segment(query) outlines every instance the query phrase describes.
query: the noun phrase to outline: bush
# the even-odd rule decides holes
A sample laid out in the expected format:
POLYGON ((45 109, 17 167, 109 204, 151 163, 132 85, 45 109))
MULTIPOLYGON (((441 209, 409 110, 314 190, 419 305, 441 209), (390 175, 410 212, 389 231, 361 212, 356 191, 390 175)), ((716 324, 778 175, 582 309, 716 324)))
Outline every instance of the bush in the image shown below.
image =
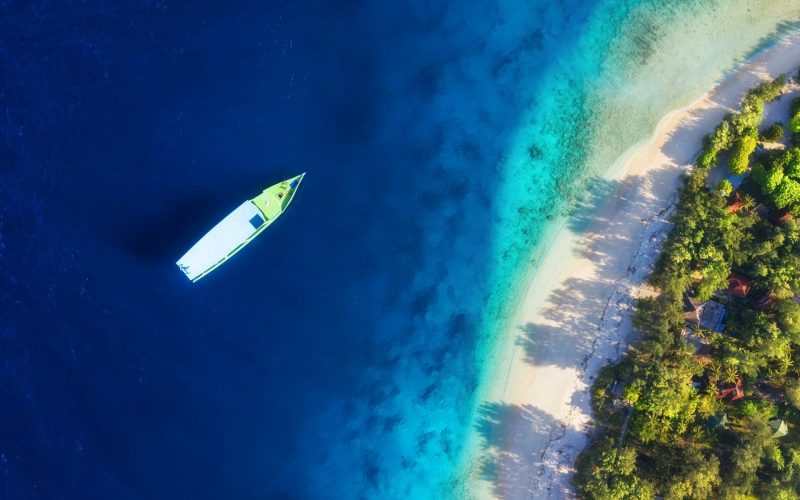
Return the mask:
POLYGON ((762 140, 766 142, 777 142, 782 138, 784 134, 784 130, 782 125, 780 122, 776 122, 765 130, 761 135, 762 140))
POLYGON ((751 129, 756 129, 761 124, 763 109, 763 104, 759 100, 758 102, 733 117, 731 121, 731 125, 735 133, 740 137, 751 134, 751 129))
POLYGON ((713 167, 717 165, 718 157, 718 150, 712 147, 706 147, 699 156, 697 160, 697 165, 699 168, 706 169, 713 167))
POLYGON ((790 121, 788 126, 790 131, 797 133, 800 132, 800 97, 793 99, 791 106, 791 113, 792 117, 790 121))
POLYGON ((780 184, 772 194, 772 198, 775 205, 778 209, 781 209, 800 202, 800 183, 790 178, 784 176, 784 177, 780 184))
POLYGON ((796 179, 800 179, 800 148, 793 147, 789 149, 781 156, 780 161, 787 176, 792 177, 796 179))
POLYGON ((786 82, 786 78, 783 74, 771 81, 764 82, 749 92, 743 103, 743 107, 746 107, 747 102, 750 100, 756 99, 766 103, 774 100, 781 95, 786 82))
POLYGON ((800 97, 793 99, 791 103, 790 104, 790 114, 794 115, 800 112, 800 97))
POLYGON ((735 175, 739 175, 745 172, 748 166, 750 156, 755 150, 757 143, 756 139, 750 134, 744 136, 735 142, 732 150, 728 170, 735 175))
POLYGON ((777 189, 784 180, 784 170, 778 166, 773 166, 764 176, 761 184, 763 194, 769 195, 777 189))
POLYGON ((735 139, 735 132, 731 124, 731 119, 724 119, 711 135, 707 135, 705 139, 706 143, 706 146, 719 151, 724 151, 731 147, 735 139))
POLYGON ((722 195, 726 197, 730 196, 733 190, 733 185, 726 179, 722 179, 724 180, 719 181, 715 187, 715 191, 722 195))
POLYGON ((785 390, 787 399, 790 404, 796 408, 800 410, 800 381, 796 380, 786 385, 785 390))
POLYGON ((777 412, 777 407, 772 401, 764 399, 754 399, 745 401, 740 405, 740 410, 745 417, 755 417, 761 420, 766 421, 773 417, 777 412))
POLYGON ((794 133, 799 133, 800 131, 800 114, 795 114, 791 119, 789 123, 789 130, 794 133))
POLYGON ((751 177, 754 182, 763 189, 764 184, 766 180, 767 173, 765 169, 762 164, 758 163, 751 166, 751 177))

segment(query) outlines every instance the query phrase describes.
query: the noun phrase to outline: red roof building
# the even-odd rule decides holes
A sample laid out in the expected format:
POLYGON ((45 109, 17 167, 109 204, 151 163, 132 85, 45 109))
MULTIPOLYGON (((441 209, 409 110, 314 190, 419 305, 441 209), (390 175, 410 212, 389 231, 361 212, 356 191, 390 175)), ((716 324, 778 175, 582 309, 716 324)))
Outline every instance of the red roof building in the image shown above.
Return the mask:
POLYGON ((740 194, 739 195, 738 191, 733 193, 733 194, 726 204, 728 211, 732 213, 736 213, 744 207, 740 194))
POLYGON ((754 302, 754 307, 759 310, 763 311, 767 311, 773 308, 777 300, 777 296, 770 294, 765 294, 754 302))
POLYGON ((774 224, 777 225, 783 224, 789 221, 794 220, 794 217, 788 210, 784 209, 779 211, 773 211, 768 215, 768 219, 774 224))
POLYGON ((733 383, 720 383, 718 387, 718 391, 716 395, 717 399, 726 399, 730 402, 743 398, 745 395, 743 387, 742 379, 738 378, 735 384, 733 383))
POLYGON ((750 291, 752 284, 752 280, 745 276, 733 273, 727 277, 728 287, 727 291, 729 294, 739 298, 746 298, 750 291))

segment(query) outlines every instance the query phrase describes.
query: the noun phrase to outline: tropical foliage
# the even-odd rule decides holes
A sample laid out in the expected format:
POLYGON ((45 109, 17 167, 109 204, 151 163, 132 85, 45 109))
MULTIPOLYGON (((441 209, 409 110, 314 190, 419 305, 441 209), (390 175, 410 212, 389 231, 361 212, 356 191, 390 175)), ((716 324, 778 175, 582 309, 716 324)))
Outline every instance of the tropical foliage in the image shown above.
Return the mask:
POLYGON ((796 98, 792 103, 791 108, 791 113, 792 117, 789 123, 789 130, 795 133, 800 132, 800 98, 796 98))
POLYGON ((761 140, 768 142, 776 142, 780 140, 784 135, 784 129, 781 123, 777 122, 765 129, 761 136, 761 140))
MULTIPOLYGON (((764 105, 779 97, 786 82, 785 78, 781 76, 772 81, 765 82, 748 92, 742 102, 742 110, 738 113, 728 115, 713 132, 705 137, 704 146, 697 160, 697 166, 703 169, 711 168, 717 165, 720 154, 733 148, 731 159, 731 171, 741 173, 747 169, 747 160, 754 150, 758 139, 757 129, 761 122, 763 113, 764 105)), ((796 124, 800 128, 800 120, 796 124)))
POLYGON ((748 166, 750 156, 755 150, 757 143, 757 139, 751 128, 747 134, 736 140, 732 149, 728 167, 730 172, 735 175, 739 175, 745 172, 748 166))
POLYGON ((766 197, 764 201, 779 209, 788 209, 793 213, 800 215, 800 148, 792 147, 785 150, 763 156, 763 162, 753 166, 753 181, 760 187, 761 193, 766 197))
MULTIPOLYGON (((603 368, 591 392, 596 426, 591 444, 579 457, 573 482, 580 497, 598 499, 800 498, 800 306, 795 302, 800 286, 800 223, 768 216, 771 210, 800 207, 800 149, 793 148, 760 155, 736 195, 740 207, 732 210, 733 188, 726 180, 709 189, 706 169, 697 169, 685 177, 672 218, 673 226, 649 281, 660 294, 637 302, 633 323, 642 337, 618 363, 603 368), (687 322, 686 303, 690 299, 700 302, 710 299, 722 304, 727 312, 723 331, 712 331, 687 322), (731 274, 749 277, 750 289, 741 297, 726 292, 731 274), (775 431, 783 424, 788 435, 775 431)), ((775 81, 754 90, 744 100, 742 113, 727 117, 708 138, 697 163, 731 149, 731 158, 750 149, 747 139, 758 126, 764 103, 777 97, 775 81)))

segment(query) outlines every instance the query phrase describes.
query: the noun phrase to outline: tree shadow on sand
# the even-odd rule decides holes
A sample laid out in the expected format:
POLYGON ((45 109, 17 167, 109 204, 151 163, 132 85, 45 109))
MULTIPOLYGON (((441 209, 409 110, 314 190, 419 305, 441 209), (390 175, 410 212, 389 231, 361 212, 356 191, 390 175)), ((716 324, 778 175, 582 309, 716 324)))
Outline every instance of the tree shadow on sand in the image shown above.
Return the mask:
POLYGON ((581 237, 575 249, 576 255, 591 260, 596 266, 596 279, 618 279, 620 272, 626 272, 630 259, 625 257, 632 252, 620 253, 619 249, 637 247, 644 242, 641 237, 645 234, 648 224, 657 221, 665 221, 669 214, 669 209, 676 198, 673 193, 667 200, 656 198, 651 193, 666 189, 676 194, 679 185, 676 167, 653 169, 644 175, 628 176, 622 180, 611 181, 597 178, 592 180, 588 187, 590 194, 575 207, 568 222, 568 229, 581 237))
POLYGON ((571 471, 550 457, 558 457, 563 450, 548 450, 554 440, 559 440, 551 446, 561 446, 567 443, 573 443, 579 433, 566 427, 550 415, 530 405, 512 405, 501 403, 486 403, 480 406, 476 429, 482 441, 482 454, 479 466, 480 479, 490 483, 493 495, 502 498, 515 498, 550 495, 555 498, 569 496, 567 479, 571 471), (548 490, 549 487, 559 488, 559 491, 548 490), (543 450, 557 452, 544 454, 543 450))
POLYGON ((538 306, 536 320, 519 325, 516 345, 522 349, 524 362, 545 369, 537 375, 542 384, 566 384, 564 398, 568 401, 547 401, 543 403, 550 413, 528 406, 487 405, 481 409, 480 431, 490 451, 481 471, 484 479, 491 482, 498 496, 543 496, 558 498, 571 495, 568 481, 574 459, 585 440, 584 426, 590 412, 590 388, 593 374, 603 365, 617 358, 625 348, 628 338, 620 333, 630 332, 630 318, 637 288, 648 276, 669 227, 667 221, 674 196, 667 200, 650 194, 656 189, 661 192, 677 186, 678 172, 673 168, 662 168, 619 181, 595 180, 591 192, 574 211, 567 228, 579 237, 574 252, 585 272, 566 277, 538 306), (507 433, 495 439, 496 429, 504 426, 507 433), (516 436, 518 443, 508 443, 522 428, 526 434, 516 436), (566 419, 563 423, 552 416, 563 412, 566 419), (536 488, 559 488, 565 491, 552 491, 536 488), (515 475, 516 466, 525 477, 515 475), (511 491, 526 486, 528 491, 511 491))
POLYGON ((648 195, 653 189, 663 188, 666 183, 677 188, 675 169, 662 167, 640 176, 630 176, 621 181, 594 179, 589 186, 588 194, 573 211, 568 222, 568 229, 579 236, 574 252, 576 256, 591 263, 593 267, 591 272, 585 276, 568 278, 548 296, 542 305, 536 322, 529 322, 517 327, 520 333, 515 343, 524 349, 526 362, 535 366, 543 364, 540 360, 546 360, 546 364, 583 372, 595 351, 608 352, 609 347, 617 351, 621 348, 619 340, 601 338, 601 329, 619 328, 629 319, 627 314, 633 304, 632 287, 643 284, 653 266, 669 225, 665 224, 673 198, 667 201, 648 195))
POLYGON ((544 311, 540 323, 529 322, 518 327, 520 334, 516 340, 516 345, 523 348, 526 362, 535 366, 544 365, 540 360, 546 360, 545 365, 583 371, 593 352, 597 349, 598 333, 604 321, 621 321, 625 319, 616 317, 609 303, 615 299, 606 284, 587 280, 569 279, 564 288, 554 291, 547 302, 551 305, 544 311), (606 312, 612 317, 604 317, 606 312))

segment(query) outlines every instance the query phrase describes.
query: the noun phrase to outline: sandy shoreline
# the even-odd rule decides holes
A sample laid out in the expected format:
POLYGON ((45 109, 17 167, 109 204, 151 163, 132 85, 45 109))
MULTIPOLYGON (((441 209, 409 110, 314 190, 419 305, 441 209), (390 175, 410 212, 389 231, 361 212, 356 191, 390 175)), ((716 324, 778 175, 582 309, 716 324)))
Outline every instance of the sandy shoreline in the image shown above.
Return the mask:
MULTIPOLYGON (((667 218, 675 199, 678 180, 701 149, 702 137, 716 125, 727 112, 736 109, 745 91, 761 81, 784 73, 795 74, 800 61, 800 34, 795 34, 763 52, 733 72, 707 94, 689 106, 669 113, 660 121, 651 139, 627 152, 594 187, 595 206, 589 206, 560 231, 529 284, 502 350, 494 378, 479 409, 477 431, 483 447, 470 468, 470 490, 479 497, 522 498, 561 498, 573 496, 569 482, 575 457, 587 442, 590 419, 589 386, 600 367, 623 352, 631 332, 630 312, 634 297, 647 291, 642 287, 669 228, 667 218)), ((765 126, 787 113, 789 98, 785 96, 766 111, 765 126)))

